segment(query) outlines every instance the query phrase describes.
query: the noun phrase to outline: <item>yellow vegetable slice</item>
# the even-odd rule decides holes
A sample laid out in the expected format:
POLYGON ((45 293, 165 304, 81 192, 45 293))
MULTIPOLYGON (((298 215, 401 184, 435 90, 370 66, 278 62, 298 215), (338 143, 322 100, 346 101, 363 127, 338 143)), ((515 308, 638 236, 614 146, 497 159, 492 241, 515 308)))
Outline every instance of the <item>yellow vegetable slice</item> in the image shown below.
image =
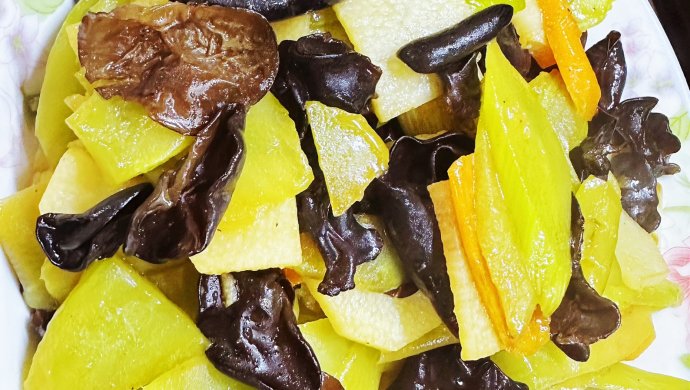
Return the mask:
POLYGON ((40 278, 41 270, 45 255, 36 239, 35 232, 36 227, 35 222, 40 214, 38 205, 48 181, 48 176, 44 175, 37 183, 5 199, 0 202, 0 244, 22 287, 22 294, 26 303, 30 307, 40 309, 54 309, 58 304, 48 291, 44 283, 40 278))
POLYGON ((186 389, 223 390, 249 390, 253 389, 252 387, 233 379, 217 370, 211 363, 206 356, 202 355, 189 360, 164 373, 147 385, 142 388, 145 390, 164 390, 177 389, 182 390, 186 389))
POLYGON ((332 37, 345 42, 349 42, 347 35, 337 18, 332 8, 328 7, 317 11, 313 11, 300 15, 286 19, 273 22, 271 24, 276 35, 278 43, 284 40, 296 40, 307 35, 319 33, 330 33, 332 37))
POLYGON ((349 113, 343 110, 325 105, 314 100, 306 103, 307 114, 311 127, 318 156, 319 164, 324 176, 332 208, 333 215, 337 216, 343 214, 357 201, 362 199, 364 192, 371 181, 385 172, 388 168, 389 154, 386 145, 361 115, 349 113))
POLYGON ((249 270, 257 270, 271 268, 293 267, 299 265, 302 261, 296 203, 294 197, 280 204, 264 206, 257 210, 256 218, 251 223, 239 222, 223 223, 216 232, 209 246, 202 252, 190 258, 198 271, 203 274, 219 274, 249 270))
POLYGON ((138 388, 191 357, 202 355, 208 343, 187 315, 173 304, 154 286, 117 258, 95 262, 87 269, 78 285, 55 314, 34 356, 24 385, 26 390, 44 389, 48 383, 52 389, 97 388, 138 388))
POLYGON ((681 379, 659 374, 649 372, 621 363, 617 363, 610 367, 593 373, 580 376, 553 386, 553 389, 566 390, 582 390, 591 389, 614 390, 636 390, 647 389, 682 390, 690 388, 690 382, 681 379))
POLYGON ((192 138, 183 136, 151 120, 143 107, 135 103, 125 101, 118 97, 106 100, 95 92, 85 101, 78 108, 66 121, 66 122, 83 143, 100 168, 115 182, 121 183, 149 171, 173 157, 191 144, 192 138))
POLYGON ((621 212, 620 217, 617 246, 614 251, 621 270, 622 279, 626 286, 637 289, 656 285, 666 280, 669 272, 668 267, 661 254, 654 238, 625 212, 621 212))
POLYGON ((372 101, 373 109, 380 122, 386 122, 399 115, 432 100, 441 94, 440 80, 434 75, 425 75, 414 72, 397 57, 396 53, 404 45, 413 40, 430 35, 456 24, 472 14, 472 8, 463 0, 376 0, 345 0, 336 4, 333 8, 356 51, 369 57, 384 72, 376 87, 377 98, 372 101))
POLYGON ((329 319, 336 333, 350 340, 384 351, 393 351, 398 350, 440 325, 441 321, 428 298, 419 292, 405 298, 395 298, 385 294, 365 291, 357 289, 344 292, 332 297, 323 295, 317 292, 319 281, 309 279, 305 279, 306 285, 329 319))
MULTIPOLYGON (((440 229, 447 269, 454 300, 454 312, 458 320, 460 342, 463 347, 461 353, 462 360, 476 360, 493 354, 502 349, 501 341, 480 295, 480 286, 476 286, 460 237, 460 228, 456 219, 450 187, 447 181, 429 185, 429 190, 440 229)), ((481 287, 490 289, 490 285, 481 287)))
POLYGON ((457 344, 458 340, 450 331, 444 323, 399 350, 390 352, 382 351, 379 364, 401 361, 409 357, 417 355, 434 349, 453 344, 457 344))

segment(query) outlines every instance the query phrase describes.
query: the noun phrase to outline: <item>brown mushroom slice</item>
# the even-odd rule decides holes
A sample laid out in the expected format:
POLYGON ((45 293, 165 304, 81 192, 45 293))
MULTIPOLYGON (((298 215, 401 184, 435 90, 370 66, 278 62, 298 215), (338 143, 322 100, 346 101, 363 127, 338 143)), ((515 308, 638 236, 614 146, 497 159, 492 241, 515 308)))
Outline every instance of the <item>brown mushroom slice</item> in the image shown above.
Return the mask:
POLYGON ((80 62, 86 68, 86 77, 106 100, 117 95, 145 106, 151 118, 165 126, 185 135, 194 135, 207 124, 219 110, 230 104, 239 104, 248 107, 260 100, 271 87, 278 69, 278 53, 275 35, 264 17, 253 11, 215 6, 170 3, 161 6, 143 7, 136 5, 121 6, 109 13, 88 14, 83 18, 78 35, 78 50, 80 62))

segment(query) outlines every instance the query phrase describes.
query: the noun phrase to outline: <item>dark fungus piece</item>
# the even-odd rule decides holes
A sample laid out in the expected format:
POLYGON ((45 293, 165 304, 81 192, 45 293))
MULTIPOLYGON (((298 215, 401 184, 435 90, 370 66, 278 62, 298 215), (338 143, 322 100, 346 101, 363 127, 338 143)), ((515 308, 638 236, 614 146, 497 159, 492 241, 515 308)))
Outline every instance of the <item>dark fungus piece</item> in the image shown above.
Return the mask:
POLYGON ((587 52, 587 56, 595 72, 602 94, 599 106, 602 110, 611 110, 620 103, 626 80, 627 74, 627 69, 623 46, 621 40, 621 34, 616 31, 611 31, 607 37, 594 45, 587 52))
POLYGON ((437 73, 454 64, 462 62, 466 57, 480 48, 496 37, 500 31, 510 23, 513 15, 513 7, 505 4, 498 4, 487 8, 465 19, 459 23, 447 29, 430 36, 416 40, 405 45, 398 51, 398 57, 417 73, 437 73))
POLYGON ((541 70, 540 68, 527 49, 522 48, 517 32, 514 26, 511 24, 499 32, 496 38, 500 48, 501 48, 503 53, 516 70, 528 81, 529 81, 538 75, 541 70))
POLYGON ((124 189, 104 200, 82 214, 59 214, 51 213, 38 216, 36 227, 36 235, 39 243, 50 262, 61 269, 69 271, 80 271, 84 269, 95 260, 112 257, 124 242, 130 222, 137 207, 145 201, 154 188, 150 184, 146 183, 124 189))
MULTIPOLYGON (((205 0, 204 2, 213 5, 217 5, 227 7, 232 7, 248 9, 261 14, 270 21, 281 19, 306 13, 307 11, 320 9, 328 6, 328 1, 324 0, 205 0)), ((197 0, 181 0, 181 2, 186 3, 201 2, 197 0)))
POLYGON ((588 136, 582 144, 571 152, 571 160, 581 178, 585 178, 590 174, 605 178, 609 170, 615 175, 621 188, 623 208, 634 220, 649 232, 655 231, 661 219, 657 209, 659 201, 656 186, 658 176, 678 173, 680 167, 669 162, 670 155, 680 150, 680 142, 676 136, 671 133, 667 116, 650 112, 658 102, 656 98, 637 98, 624 101, 607 112, 601 110, 590 123, 588 136))
POLYGON ((304 112, 305 103, 309 100, 317 100, 327 105, 340 108, 353 113, 362 113, 375 93, 376 85, 382 74, 382 70, 372 63, 369 58, 354 51, 343 42, 331 37, 330 34, 313 34, 301 38, 296 41, 285 40, 279 45, 280 59, 280 67, 272 91, 291 113, 301 134, 306 127, 306 118, 304 112))
POLYGON ((232 107, 219 112, 216 116, 197 136, 188 154, 177 170, 170 170, 163 173, 154 191, 135 212, 127 237, 125 248, 126 253, 152 263, 161 263, 171 259, 177 259, 189 257, 204 250, 210 241, 230 201, 236 179, 239 175, 244 159, 245 152, 242 134, 245 123, 245 113, 243 107, 232 107))
POLYGON ((52 318, 55 312, 54 310, 31 309, 30 316, 30 326, 34 331, 40 340, 44 336, 47 328, 48 324, 52 318))
POLYGON ((312 137, 309 133, 302 141, 302 146, 309 159, 314 175, 314 179, 308 188, 297 196, 298 214, 300 230, 308 233, 315 241, 324 259, 326 267, 326 273, 323 280, 319 285, 318 290, 321 294, 334 296, 343 291, 351 290, 355 287, 354 278, 357 266, 366 262, 374 260, 379 254, 383 246, 383 240, 374 228, 366 228, 357 221, 352 207, 337 218, 333 215, 331 205, 322 171, 318 166, 317 155, 312 137))
POLYGON ((367 190, 365 196, 365 202, 369 211, 381 215, 387 232, 400 256, 405 269, 418 288, 428 296, 439 314, 451 331, 457 334, 457 320, 453 312, 454 304, 446 267, 439 230, 430 196, 426 188, 430 184, 448 178, 447 171, 451 164, 461 156, 473 152, 474 142, 465 136, 454 133, 446 133, 428 140, 421 140, 407 136, 402 137, 395 142, 390 153, 389 171, 381 177, 374 180, 367 190))
POLYGON ((453 131, 459 132, 473 138, 476 136, 477 126, 477 121, 479 116, 481 101, 481 84, 477 62, 478 53, 476 52, 466 59, 466 62, 452 66, 439 73, 444 89, 443 97, 447 108, 451 115, 454 127, 453 131))
POLYGON ((620 310, 612 301, 602 297, 589 285, 584 276, 580 265, 584 233, 584 220, 578 202, 573 196, 572 201, 571 242, 572 276, 564 297, 560 305, 551 317, 550 328, 552 341, 567 355, 574 360, 583 362, 588 360, 590 352, 590 345, 597 341, 608 337, 619 328, 621 320, 620 310))
POLYGON ((220 293, 215 287, 221 288, 221 276, 203 276, 200 285, 200 301, 202 308, 197 321, 198 327, 211 342, 206 354, 215 367, 225 374, 262 390, 289 390, 294 389, 319 390, 322 384, 322 372, 314 353, 297 326, 293 308, 294 290, 279 268, 259 271, 248 271, 233 273, 230 282, 234 284, 237 299, 228 304, 218 297, 220 293))
POLYGON ((460 345, 451 345, 435 349, 412 357, 406 360, 399 376, 389 388, 391 390, 417 390, 421 389, 430 390, 528 390, 527 386, 511 379, 494 363, 488 357, 475 361, 463 361, 460 357, 461 349, 460 345))
POLYGON ((271 87, 278 68, 278 55, 275 34, 264 17, 257 13, 244 9, 176 3, 170 3, 156 7, 142 7, 134 5, 120 6, 110 13, 87 14, 80 25, 78 37, 78 50, 80 62, 86 68, 86 78, 96 85, 96 90, 106 99, 118 96, 144 105, 152 119, 182 134, 195 135, 210 122, 219 111, 229 104, 238 104, 248 107, 260 100, 271 87))

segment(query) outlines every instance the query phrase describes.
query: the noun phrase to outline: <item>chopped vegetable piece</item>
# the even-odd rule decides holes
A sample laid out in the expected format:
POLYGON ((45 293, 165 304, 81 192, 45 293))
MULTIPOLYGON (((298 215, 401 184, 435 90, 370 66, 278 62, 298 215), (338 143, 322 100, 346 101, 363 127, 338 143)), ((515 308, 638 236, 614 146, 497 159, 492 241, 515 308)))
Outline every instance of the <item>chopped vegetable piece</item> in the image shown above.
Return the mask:
MULTIPOLYGON (((571 268, 569 242, 571 180, 569 164, 556 134, 536 96, 522 77, 507 60, 496 43, 491 43, 487 50, 487 71, 484 81, 485 85, 480 120, 480 133, 482 126, 488 138, 488 152, 497 176, 508 217, 515 228, 515 235, 519 258, 527 271, 543 314, 549 317, 558 306, 570 280, 571 268)), ((494 224, 496 220, 478 211, 478 219, 480 226, 480 240, 493 241, 495 234, 484 235, 493 228, 482 229, 481 224, 494 224)), ((518 330, 519 316, 507 315, 510 331, 518 330)), ((495 252, 495 242, 485 243, 481 245, 485 256, 495 252)), ((504 308, 517 305, 513 301, 504 303, 504 308)), ((491 272, 506 272, 515 266, 502 270, 495 269, 491 272)), ((476 199, 486 199, 479 190, 476 199)), ((497 286, 507 282, 496 280, 497 286)), ((525 301, 525 295, 520 294, 520 300, 525 301)), ((531 318, 532 308, 522 314, 529 313, 531 318)))
POLYGON ((440 232, 427 186, 433 183, 447 178, 447 170, 451 163, 461 156, 470 153, 474 143, 463 135, 450 133, 424 140, 407 136, 399 138, 391 148, 390 169, 384 176, 375 180, 367 191, 366 201, 372 212, 381 215, 386 225, 386 230, 398 252, 405 268, 415 285, 429 297, 440 316, 453 333, 457 333, 457 320, 453 311, 453 298, 447 273, 440 232))
POLYGON ((99 166, 78 140, 71 143, 57 164, 39 204, 39 208, 42 214, 51 213, 76 214, 85 212, 96 204, 123 188, 123 185, 112 180, 99 166))
POLYGON ((427 0, 423 2, 415 0, 384 0, 373 2, 369 0, 350 0, 337 3, 333 8, 353 44, 356 51, 369 57, 374 64, 380 67, 383 73, 376 89, 377 98, 373 100, 373 109, 380 122, 386 122, 399 115, 432 100, 441 95, 441 85, 434 75, 423 75, 416 73, 397 58, 396 53, 404 45, 413 40, 436 33, 457 23, 473 13, 464 0, 427 0))
MULTIPOLYGON (((355 286, 362 290, 383 293, 393 290, 405 283, 406 277, 397 253, 383 231, 381 223, 370 216, 363 215, 356 219, 367 228, 374 228, 384 239, 382 250, 374 260, 359 265, 354 278, 355 286)), ((308 234, 301 234, 302 255, 304 260, 300 266, 295 269, 301 277, 313 279, 322 280, 326 272, 326 265, 317 245, 308 234)))
POLYGON ((617 244, 615 248, 615 256, 621 269, 622 279, 626 286, 635 289, 642 289, 662 283, 668 276, 669 271, 668 266, 661 254, 654 238, 643 229, 626 213, 621 213, 620 218, 617 244))
POLYGON ((248 107, 260 100, 270 88, 278 69, 278 53, 275 35, 267 21, 257 13, 241 9, 174 3, 168 3, 162 6, 144 7, 136 5, 120 6, 110 13, 87 14, 83 20, 79 32, 79 60, 86 69, 86 78, 96 85, 96 89, 106 100, 116 96, 144 105, 153 120, 184 135, 195 135, 209 124, 220 111, 230 104, 239 104, 248 107), (206 50, 198 50, 199 42, 212 42, 203 44, 206 50))
MULTIPOLYGON (((78 57, 70 45, 67 28, 80 23, 85 14, 101 0, 85 0, 79 2, 71 9, 57 34, 46 63, 46 72, 42 85, 38 106, 35 131, 41 147, 51 165, 56 164, 67 148, 68 144, 75 139, 75 135, 65 123, 65 119, 71 115, 71 109, 63 103, 68 96, 82 92, 82 87, 76 79, 68 76, 76 73, 80 68, 78 57)), ((113 4, 125 4, 130 0, 115 0, 113 4)))
POLYGON ((399 350, 390 352, 382 351, 379 364, 391 363, 392 362, 401 361, 409 357, 416 355, 438 348, 453 344, 457 344, 458 340, 443 323, 441 325, 414 341, 399 350))
POLYGON ((654 329, 649 310, 637 307, 622 313, 621 328, 608 338, 592 345, 590 357, 587 362, 577 362, 572 360, 552 343, 548 343, 541 349, 531 356, 523 356, 502 351, 491 358, 507 375, 515 380, 523 382, 528 385, 530 389, 545 389, 574 377, 597 371, 621 361, 633 359, 653 341, 655 337, 654 329))
POLYGON ((400 115, 397 119, 405 135, 413 136, 424 135, 428 135, 451 131, 455 126, 454 120, 449 110, 444 97, 439 97, 420 106, 404 113, 400 115))
POLYGON ((286 110, 273 95, 269 93, 248 111, 244 134, 246 153, 245 161, 239 176, 228 208, 219 226, 222 231, 237 225, 241 220, 249 224, 255 220, 258 209, 284 203, 306 189, 314 178, 306 156, 300 146, 300 141, 295 130, 295 124, 290 118, 286 110))
POLYGON ((209 390, 252 390, 253 388, 229 377, 217 370, 210 362, 207 357, 202 355, 188 360, 187 361, 164 373, 147 385, 143 387, 143 390, 194 389, 195 388, 209 390))
POLYGON ((588 128, 587 121, 577 114, 575 106, 561 77, 559 71, 555 70, 549 73, 542 73, 531 81, 529 84, 533 91, 535 91, 541 104, 548 116, 550 122, 553 126, 566 154, 581 143, 587 136, 588 128))
MULTIPOLYGON (((482 291, 492 288, 491 280, 482 281, 488 284, 475 283, 460 236, 460 224, 465 221, 458 222, 456 218, 451 195, 451 189, 447 181, 433 184, 429 188, 429 192, 434 203, 434 208, 439 225, 451 288, 454 300, 454 314, 458 318, 459 334, 459 341, 463 345, 462 354, 462 360, 475 360, 489 356, 502 349, 502 344, 488 311, 502 308, 497 303, 495 307, 483 303, 482 291)), ((500 320, 505 324, 503 313, 499 312, 500 320)))
POLYGON ((211 240, 231 198, 235 182, 244 161, 245 147, 242 134, 245 124, 245 113, 241 107, 228 107, 223 112, 219 112, 211 123, 199 133, 189 153, 177 170, 170 170, 163 173, 153 193, 135 212, 125 244, 125 253, 153 263, 161 263, 171 259, 178 259, 188 257, 198 253, 206 248, 211 240))
POLYGON ((329 33, 335 39, 348 43, 349 41, 346 33, 337 18, 332 8, 328 7, 317 11, 310 12, 297 16, 286 19, 273 22, 271 25, 276 35, 278 44, 285 40, 291 40, 295 41, 302 37, 313 34, 322 34, 329 33))
POLYGON ((400 375, 390 388, 405 390, 428 389, 454 389, 463 390, 467 389, 518 390, 527 390, 527 386, 521 383, 513 381, 500 370, 492 361, 487 358, 475 361, 463 361, 460 357, 462 348, 458 345, 439 348, 407 359, 400 375))
POLYGON ((621 100, 627 77, 627 67, 620 32, 613 31, 608 34, 606 38, 592 46, 586 53, 596 75, 598 83, 601 89, 602 96, 599 102, 599 108, 603 110, 610 110, 618 106, 621 100))
POLYGON ((388 150, 385 144, 361 115, 351 114, 341 109, 330 107, 315 101, 311 101, 306 104, 307 113, 318 155, 320 168, 323 172, 334 216, 339 216, 346 212, 355 202, 361 200, 365 190, 371 181, 385 172, 388 166, 388 150))
POLYGON ((101 170, 117 183, 121 183, 153 169, 179 153, 192 143, 192 138, 180 136, 150 119, 143 108, 139 105, 116 98, 105 100, 98 94, 92 94, 66 121, 82 142, 101 170))
POLYGON ((510 5, 498 4, 486 8, 466 18, 453 26, 432 35, 415 40, 403 46, 397 53, 398 57, 407 65, 418 73, 439 73, 466 61, 466 57, 482 47, 495 38, 501 30, 509 24, 513 15, 513 9, 510 5))
POLYGON ((602 22, 611 8, 614 0, 568 0, 568 6, 578 24, 580 31, 586 31, 602 22))
POLYGON ((620 191, 614 177, 610 173, 607 181, 591 176, 585 180, 577 192, 576 196, 585 219, 585 233, 582 254, 581 267, 586 280, 597 292, 602 293, 607 283, 612 265, 615 261, 615 250, 618 237, 620 216, 622 212, 620 201, 620 191))
POLYGON ((207 346, 207 342, 188 317, 152 285, 117 257, 94 264, 88 269, 75 289, 55 314, 34 356, 24 385, 26 389, 43 389, 48 382, 51 387, 63 389, 108 387, 117 388, 138 388, 191 357, 201 355, 207 346))
MULTIPOLYGON (((82 272, 66 271, 56 266, 49 260, 46 257, 40 269, 40 277, 44 284, 45 282, 45 287, 50 294, 58 303, 62 303, 77 284, 81 278, 82 272)), ((35 225, 34 227, 34 241, 35 239, 35 225)))
POLYGON ((468 3, 474 6, 478 9, 484 9, 495 5, 502 4, 506 4, 510 5, 517 11, 524 9, 525 5, 525 0, 467 0, 468 3))
POLYGON ((73 271, 83 271, 92 261, 112 257, 124 242, 135 211, 153 191, 153 187, 146 182, 120 191, 104 200, 81 214, 70 214, 50 213, 41 215, 36 222, 36 237, 48 259, 56 266, 64 270, 73 271))
POLYGON ((190 258, 199 272, 205 274, 220 274, 228 272, 237 272, 245 270, 256 270, 279 267, 292 267, 297 266, 302 262, 296 204, 294 198, 279 204, 263 206, 255 209, 255 218, 249 223, 242 221, 234 221, 226 214, 209 245, 204 251, 190 258))
POLYGON ((595 115, 601 95, 601 91, 598 84, 596 76, 586 55, 581 40, 581 32, 574 18, 566 0, 537 0, 543 14, 543 23, 545 33, 568 90, 578 112, 584 119, 589 120, 595 115))
POLYGON ((680 287, 675 283, 668 280, 664 280, 656 285, 645 288, 633 287, 628 287, 623 281, 621 268, 616 260, 611 266, 609 277, 603 292, 603 296, 613 301, 623 310, 633 306, 645 307, 658 310, 669 307, 680 305, 683 299, 683 293, 680 287))
POLYGON ((378 390, 381 374, 381 367, 377 365, 379 358, 380 352, 375 349, 356 343, 342 337, 335 332, 328 319, 323 319, 303 324, 299 326, 301 332, 314 351, 320 363, 322 370, 338 380, 345 390, 378 390))
POLYGON ((365 291, 356 288, 352 290, 342 292, 336 296, 330 297, 317 292, 318 281, 306 279, 305 283, 329 319, 336 332, 347 339, 384 351, 393 351, 398 350, 440 325, 441 321, 430 302, 423 293, 419 292, 405 298, 395 298, 385 294, 365 291))
POLYGON ((649 372, 621 363, 617 363, 605 369, 576 377, 555 386, 559 389, 567 390, 603 389, 628 390, 651 389, 680 390, 690 388, 690 382, 677 378, 649 372))
POLYGON ((545 69, 552 66, 556 63, 552 50, 547 41, 542 20, 542 13, 537 0, 525 0, 525 8, 521 11, 516 13, 512 21, 516 29, 521 45, 530 52, 540 67, 545 69))
POLYGON ((320 366, 314 353, 297 326, 292 306, 294 292, 290 284, 278 268, 260 271, 246 271, 232 274, 234 287, 223 286, 223 288, 232 288, 236 293, 236 301, 230 302, 218 297, 218 292, 204 288, 206 282, 214 279, 219 281, 219 276, 208 276, 206 281, 201 283, 200 295, 201 309, 197 323, 200 329, 212 342, 206 354, 214 365, 222 372, 247 384, 264 389, 294 389, 319 390, 322 383, 320 366))
POLYGON ((498 179, 490 153, 490 146, 485 126, 485 120, 480 115, 475 154, 475 204, 477 215, 477 233, 482 254, 485 258, 492 279, 499 295, 500 301, 504 310, 510 336, 516 337, 525 329, 536 306, 536 297, 535 288, 530 281, 527 265, 517 249, 516 227, 508 215, 498 179), (494 237, 503 237, 495 241, 494 237), (482 202, 476 201, 483 198, 482 202))
MULTIPOLYGON (((261 14, 269 20, 275 20, 297 15, 304 13, 311 10, 316 10, 328 6, 328 0, 282 0, 278 1, 272 0, 209 0, 208 4, 218 5, 226 7, 235 7, 248 9, 261 14)), ((193 1, 185 0, 181 1, 187 3, 187 2, 194 3, 193 1)))
POLYGON ((584 226, 585 221, 577 201, 573 195, 572 204, 571 240, 570 240, 572 261, 572 276, 564 297, 560 305, 551 317, 550 327, 552 342, 574 361, 588 361, 590 354, 590 345, 608 337, 620 327, 621 316, 617 306, 609 300, 600 296, 588 283, 584 277, 580 264, 584 239, 584 226))
POLYGON ((29 307, 39 309, 53 309, 58 306, 40 278, 42 264, 45 256, 36 240, 35 231, 35 222, 39 215, 39 202, 44 192, 49 178, 47 175, 43 175, 37 183, 22 190, 10 197, 2 200, 0 204, 0 244, 20 283, 24 300, 29 307))

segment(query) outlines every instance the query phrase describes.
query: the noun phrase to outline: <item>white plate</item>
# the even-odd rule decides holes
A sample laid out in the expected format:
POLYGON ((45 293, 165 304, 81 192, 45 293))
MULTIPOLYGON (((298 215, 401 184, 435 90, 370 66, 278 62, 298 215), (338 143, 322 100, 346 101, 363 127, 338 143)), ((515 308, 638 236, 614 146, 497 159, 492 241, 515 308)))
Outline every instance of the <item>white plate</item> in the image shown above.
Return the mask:
MULTIPOLYGON (((663 179, 662 225, 658 231, 661 247, 676 279, 684 288, 686 300, 681 307, 665 310, 655 315, 657 338, 650 348, 633 364, 647 370, 690 379, 690 369, 682 364, 680 357, 690 353, 690 244, 690 111, 690 92, 671 47, 647 0, 617 0, 605 22, 590 31, 589 40, 591 44, 601 39, 612 29, 621 30, 628 66, 628 80, 625 96, 656 96, 661 101, 656 109, 672 118, 674 131, 683 141, 683 150, 674 157, 674 161, 683 167, 683 173, 663 179)), ((27 172, 29 159, 36 144, 24 135, 32 133, 32 126, 24 116, 25 96, 35 96, 39 92, 45 60, 45 52, 73 0, 0 0, 0 137, 0 197, 4 197, 16 191, 23 175, 27 172)), ((25 356, 30 344, 27 327, 28 311, 21 298, 17 283, 8 264, 0 251, 0 389, 20 389, 25 356)))

